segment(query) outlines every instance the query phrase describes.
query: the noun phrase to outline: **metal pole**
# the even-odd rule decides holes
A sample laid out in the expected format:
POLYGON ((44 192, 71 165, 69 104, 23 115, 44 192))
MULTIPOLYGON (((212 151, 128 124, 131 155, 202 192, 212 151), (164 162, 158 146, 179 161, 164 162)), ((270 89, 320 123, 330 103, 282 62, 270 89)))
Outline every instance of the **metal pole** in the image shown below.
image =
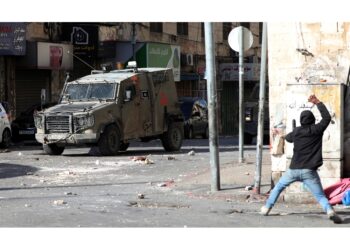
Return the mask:
POLYGON ((259 102, 258 125, 257 144, 256 167, 255 175, 254 192, 260 194, 261 177, 262 161, 263 138, 264 124, 264 116, 265 94, 265 83, 266 75, 267 41, 267 24, 263 23, 262 41, 261 62, 260 81, 259 98, 259 102))
POLYGON ((206 22, 205 25, 205 42, 206 62, 207 84, 208 107, 209 129, 209 143, 210 157, 211 179, 211 190, 212 192, 220 190, 220 182, 219 159, 218 145, 217 126, 217 97, 216 93, 215 56, 215 51, 213 35, 212 23, 206 22))
POLYGON ((244 118, 243 114, 244 110, 244 80, 243 78, 244 74, 244 61, 243 57, 244 47, 243 49, 244 43, 244 34, 243 27, 241 27, 240 33, 239 54, 239 163, 243 163, 244 161, 244 118))

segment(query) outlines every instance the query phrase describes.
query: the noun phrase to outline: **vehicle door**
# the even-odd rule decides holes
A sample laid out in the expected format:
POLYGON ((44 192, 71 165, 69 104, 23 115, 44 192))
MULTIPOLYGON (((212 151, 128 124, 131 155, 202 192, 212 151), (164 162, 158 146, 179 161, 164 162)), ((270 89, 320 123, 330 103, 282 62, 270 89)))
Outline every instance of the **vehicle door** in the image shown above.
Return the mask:
POLYGON ((122 127, 124 139, 131 139, 139 137, 140 125, 140 88, 138 83, 135 78, 134 80, 129 79, 121 83, 122 93, 121 91, 122 99, 121 111, 122 121, 122 127))

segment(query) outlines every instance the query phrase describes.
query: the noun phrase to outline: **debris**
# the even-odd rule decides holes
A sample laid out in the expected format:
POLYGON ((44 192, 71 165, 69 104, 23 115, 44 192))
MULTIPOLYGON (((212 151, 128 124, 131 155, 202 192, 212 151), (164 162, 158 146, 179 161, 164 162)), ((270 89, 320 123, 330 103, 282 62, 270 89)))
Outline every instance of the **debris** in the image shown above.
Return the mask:
POLYGON ((153 164, 155 163, 151 160, 147 158, 146 159, 144 162, 146 164, 153 164))
POLYGON ((165 187, 169 186, 174 183, 174 180, 170 180, 168 181, 157 184, 159 185, 156 186, 161 187, 165 187))
POLYGON ((76 174, 72 171, 65 171, 64 173, 68 175, 74 175, 76 174))
POLYGON ((253 190, 253 186, 250 185, 245 187, 245 191, 248 191, 253 190))
POLYGON ((245 175, 250 175, 250 173, 249 172, 245 172, 245 175))
POLYGON ((73 195, 73 193, 71 192, 66 192, 63 194, 68 195, 73 195))
POLYGON ((26 207, 32 207, 30 206, 32 205, 28 204, 23 205, 26 207))
POLYGON ((166 187, 166 183, 160 183, 156 185, 159 187, 166 187))
POLYGON ((239 213, 243 213, 243 210, 241 209, 232 209, 230 212, 230 214, 239 213))
POLYGON ((20 152, 19 151, 18 156, 22 156, 22 153, 20 152))
POLYGON ((175 160, 175 157, 173 156, 168 156, 168 160, 175 160))
POLYGON ((40 183, 45 183, 46 181, 42 179, 41 178, 40 183))
POLYGON ((144 199, 145 197, 145 195, 141 193, 139 193, 138 196, 139 199, 144 199))
POLYGON ((194 156, 195 155, 195 151, 193 150, 192 150, 187 154, 190 156, 194 156))
POLYGON ((31 172, 27 172, 26 175, 33 175, 35 173, 31 172))
POLYGON ((63 205, 68 203, 63 200, 56 200, 52 203, 54 203, 54 205, 63 205))
POLYGON ((100 164, 100 161, 98 160, 96 160, 95 164, 98 165, 100 164))

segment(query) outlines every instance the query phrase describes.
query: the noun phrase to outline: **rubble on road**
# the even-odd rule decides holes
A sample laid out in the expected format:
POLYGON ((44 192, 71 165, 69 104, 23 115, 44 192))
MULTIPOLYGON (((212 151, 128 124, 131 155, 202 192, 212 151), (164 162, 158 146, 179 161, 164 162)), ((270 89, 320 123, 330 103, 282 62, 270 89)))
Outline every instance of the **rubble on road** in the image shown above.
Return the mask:
POLYGON ((195 151, 193 150, 192 150, 187 154, 190 156, 194 156, 195 155, 195 151))
POLYGON ((56 200, 52 203, 55 205, 64 205, 68 203, 63 200, 56 200))

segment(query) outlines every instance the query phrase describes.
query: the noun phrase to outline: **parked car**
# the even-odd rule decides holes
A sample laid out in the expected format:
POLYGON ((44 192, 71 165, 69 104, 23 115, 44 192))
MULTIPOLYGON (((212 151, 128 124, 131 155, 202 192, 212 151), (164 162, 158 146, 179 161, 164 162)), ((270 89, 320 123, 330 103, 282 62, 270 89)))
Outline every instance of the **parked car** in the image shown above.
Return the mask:
POLYGON ((4 108, 7 106, 6 103, 0 102, 0 147, 3 148, 7 148, 10 146, 11 138, 11 130, 10 123, 8 117, 8 112, 10 112, 6 109, 4 108))
POLYGON ((181 108, 184 118, 184 130, 185 138, 191 139, 197 136, 201 136, 203 138, 209 138, 208 121, 208 110, 207 103, 204 99, 197 97, 180 97, 179 100, 181 104, 181 108))
POLYGON ((47 103, 42 106, 41 107, 41 103, 36 103, 28 108, 19 115, 16 119, 11 122, 12 136, 12 140, 15 142, 26 140, 35 140, 36 127, 35 127, 33 114, 36 112, 41 110, 42 108, 45 109, 55 105, 57 103, 47 103))

